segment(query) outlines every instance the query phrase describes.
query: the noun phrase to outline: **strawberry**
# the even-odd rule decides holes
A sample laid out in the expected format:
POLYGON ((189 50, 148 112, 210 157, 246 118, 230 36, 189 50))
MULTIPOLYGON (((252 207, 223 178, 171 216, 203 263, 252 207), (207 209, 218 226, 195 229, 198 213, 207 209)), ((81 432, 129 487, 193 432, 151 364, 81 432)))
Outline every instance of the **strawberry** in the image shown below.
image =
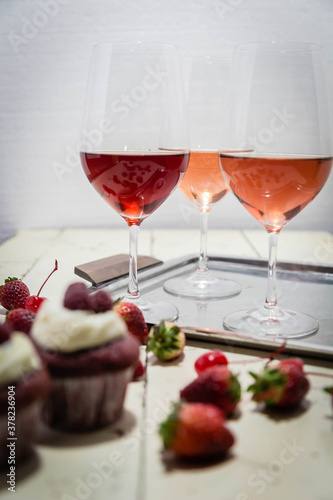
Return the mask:
POLYGON ((287 408, 299 405, 308 391, 310 386, 309 382, 303 370, 303 361, 299 358, 291 358, 275 363, 268 363, 260 374, 250 373, 254 379, 254 383, 249 386, 248 391, 253 392, 252 400, 258 402, 264 402, 266 407, 281 408, 287 408))
POLYGON ((13 277, 10 277, 5 280, 5 284, 0 287, 0 303, 5 309, 10 310, 20 308, 24 308, 26 300, 30 294, 29 290, 26 284, 17 278, 13 277))
POLYGON ((29 334, 34 320, 36 315, 36 313, 27 310, 22 308, 18 308, 13 310, 9 312, 6 322, 11 331, 21 331, 29 334))
POLYGON ((174 359, 182 353, 185 347, 186 339, 184 332, 177 326, 171 322, 161 321, 159 325, 155 325, 150 329, 147 345, 147 352, 151 351, 160 359, 164 361, 169 361, 174 359))
POLYGON ((160 425, 159 432, 163 440, 164 448, 173 452, 176 456, 188 458, 200 458, 221 455, 225 454, 230 447, 234 444, 234 438, 232 434, 224 425, 225 418, 223 412, 215 406, 207 404, 197 403, 190 403, 188 404, 176 404, 166 420, 160 425))
POLYGON ((139 359, 136 364, 132 380, 135 381, 141 379, 145 372, 145 368, 143 364, 140 359, 139 359))
POLYGON ((134 304, 130 302, 119 302, 115 304, 114 309, 124 320, 126 322, 129 332, 139 339, 144 344, 148 336, 148 328, 145 322, 143 314, 141 310, 134 304))
POLYGON ((237 375, 235 375, 225 366, 214 366, 207 369, 188 385, 180 391, 180 395, 181 399, 190 402, 198 402, 212 404, 220 408, 227 415, 233 413, 241 397, 241 389, 237 375))
POLYGON ((198 375, 204 372, 208 368, 218 365, 227 365, 228 363, 226 356, 222 352, 218 350, 214 350, 203 354, 196 361, 194 366, 195 370, 198 375))

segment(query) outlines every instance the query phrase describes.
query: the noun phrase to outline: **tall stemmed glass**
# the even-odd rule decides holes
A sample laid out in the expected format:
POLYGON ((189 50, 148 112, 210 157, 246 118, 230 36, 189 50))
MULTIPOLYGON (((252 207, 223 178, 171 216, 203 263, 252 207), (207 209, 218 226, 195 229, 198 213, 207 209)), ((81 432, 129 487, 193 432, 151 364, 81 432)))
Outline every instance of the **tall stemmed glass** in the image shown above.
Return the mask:
POLYGON ((227 150, 221 152, 220 157, 221 166, 230 188, 248 212, 265 227, 269 236, 268 283, 265 305, 258 310, 244 310, 228 314, 224 319, 224 326, 228 329, 263 336, 288 338, 305 336, 318 331, 318 320, 304 313, 281 309, 278 305, 275 283, 278 236, 282 228, 310 203, 322 189, 329 176, 332 165, 332 148, 329 109, 321 48, 315 45, 303 43, 253 43, 240 45, 235 52, 230 86, 229 135, 227 150))
POLYGON ((123 300, 134 302, 142 311, 147 323, 156 323, 163 319, 176 320, 179 311, 173 304, 166 302, 149 302, 140 296, 137 274, 138 233, 141 223, 169 197, 184 175, 188 161, 187 121, 180 59, 176 48, 170 45, 135 42, 125 43, 103 43, 95 46, 92 57, 81 137, 81 162, 88 179, 99 194, 128 224, 130 232, 129 259, 129 281, 127 294, 123 300))
POLYGON ((221 273, 210 271, 208 265, 207 241, 208 217, 211 210, 229 191, 222 174, 219 163, 219 145, 221 136, 225 133, 223 129, 224 121, 223 116, 225 108, 227 84, 230 70, 231 58, 204 56, 183 57, 183 63, 190 137, 190 156, 188 168, 179 186, 184 195, 190 200, 199 211, 200 215, 200 249, 197 270, 189 275, 175 277, 164 282, 164 288, 167 292, 177 295, 203 299, 228 297, 238 294, 241 290, 240 284, 232 280, 225 279, 221 273))

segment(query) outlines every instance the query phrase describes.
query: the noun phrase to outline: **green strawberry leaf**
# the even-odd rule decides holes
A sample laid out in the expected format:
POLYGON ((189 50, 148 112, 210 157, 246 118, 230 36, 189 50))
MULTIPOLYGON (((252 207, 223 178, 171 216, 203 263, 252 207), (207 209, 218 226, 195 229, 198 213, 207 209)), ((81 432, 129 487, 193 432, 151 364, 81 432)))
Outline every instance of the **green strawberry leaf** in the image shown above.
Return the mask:
POLYGON ((178 422, 178 417, 179 409, 182 403, 173 403, 173 409, 164 422, 161 423, 159 429, 159 433, 162 438, 164 447, 166 450, 170 445, 174 437, 175 433, 178 422))
POLYGON ((282 391, 287 381, 286 375, 278 369, 273 369, 266 365, 263 370, 261 374, 255 374, 251 372, 249 373, 255 378, 255 382, 248 387, 246 391, 253 392, 255 395, 273 388, 277 388, 282 391))

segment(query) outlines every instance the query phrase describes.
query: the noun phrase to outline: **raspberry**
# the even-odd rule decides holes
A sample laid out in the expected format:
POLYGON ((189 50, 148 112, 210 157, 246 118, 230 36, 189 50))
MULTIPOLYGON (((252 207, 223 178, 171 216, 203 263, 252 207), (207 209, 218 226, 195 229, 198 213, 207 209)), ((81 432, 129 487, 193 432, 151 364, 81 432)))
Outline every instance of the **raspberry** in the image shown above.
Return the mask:
POLYGON ((27 310, 22 308, 18 308, 13 310, 9 312, 6 323, 11 331, 21 331, 29 334, 34 320, 36 315, 36 313, 27 310))
POLYGON ((31 294, 26 284, 16 278, 10 278, 5 280, 5 284, 1 286, 0 291, 0 302, 3 307, 8 310, 19 308, 24 308, 26 299, 31 294))
POLYGON ((7 325, 5 324, 0 324, 0 345, 5 342, 9 340, 10 336, 10 331, 7 325))
POLYGON ((113 301, 111 297, 106 291, 102 290, 99 290, 89 296, 90 308, 91 309, 97 313, 100 313, 105 312, 112 309, 113 303, 113 301))
POLYGON ((80 282, 76 282, 68 286, 67 290, 66 290, 63 303, 65 308, 72 310, 91 310, 90 302, 90 298, 87 287, 84 283, 80 282))

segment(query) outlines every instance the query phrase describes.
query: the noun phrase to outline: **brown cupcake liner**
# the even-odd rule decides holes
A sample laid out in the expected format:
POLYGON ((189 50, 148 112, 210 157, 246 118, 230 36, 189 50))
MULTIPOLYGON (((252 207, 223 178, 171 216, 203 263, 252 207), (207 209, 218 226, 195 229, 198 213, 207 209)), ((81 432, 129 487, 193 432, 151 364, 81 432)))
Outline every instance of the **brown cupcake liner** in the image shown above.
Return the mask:
POLYGON ((122 411, 127 385, 132 380, 134 369, 134 364, 124 369, 108 373, 90 376, 68 377, 52 377, 51 389, 44 402, 42 413, 42 417, 46 424, 52 427, 63 430, 78 432, 93 430, 112 424, 120 418, 122 411))

